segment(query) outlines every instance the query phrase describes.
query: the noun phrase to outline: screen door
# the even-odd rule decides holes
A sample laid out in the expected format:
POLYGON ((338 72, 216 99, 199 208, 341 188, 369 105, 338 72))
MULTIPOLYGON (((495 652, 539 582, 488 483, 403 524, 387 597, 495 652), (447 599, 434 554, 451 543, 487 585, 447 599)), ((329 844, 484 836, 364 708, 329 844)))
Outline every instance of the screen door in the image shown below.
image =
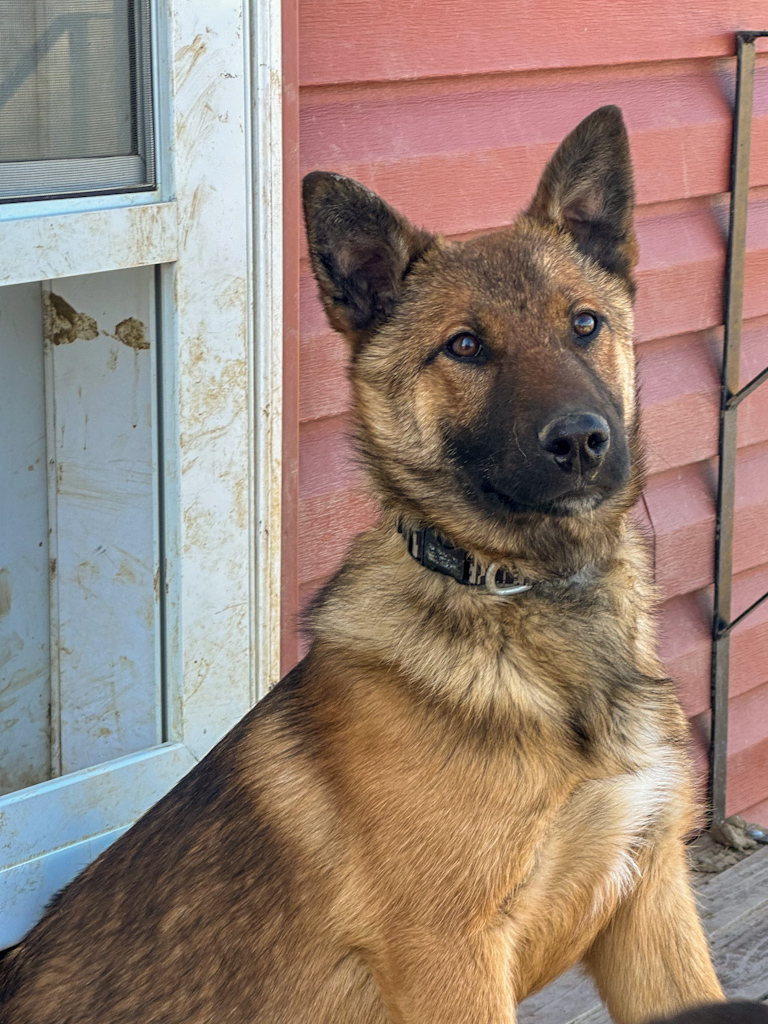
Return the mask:
MULTIPOLYGON (((261 43, 265 26, 279 26, 279 1, 10 0, 0 30, 0 511, 0 949, 18 942, 39 916, 47 900, 167 791, 249 709, 276 674, 276 657, 261 639, 279 635, 279 593, 259 593, 263 533, 279 536, 279 524, 262 515, 259 495, 279 492, 279 459, 263 456, 265 435, 280 448, 280 341, 272 303, 272 335, 260 333, 256 277, 280 292, 281 245, 261 244, 262 201, 281 174, 279 136, 262 136, 275 123, 274 97, 254 89, 259 75, 280 82, 279 58, 261 43), (263 386, 274 399, 259 416, 263 386)), ((271 202, 269 216, 279 225, 280 203, 271 202)))

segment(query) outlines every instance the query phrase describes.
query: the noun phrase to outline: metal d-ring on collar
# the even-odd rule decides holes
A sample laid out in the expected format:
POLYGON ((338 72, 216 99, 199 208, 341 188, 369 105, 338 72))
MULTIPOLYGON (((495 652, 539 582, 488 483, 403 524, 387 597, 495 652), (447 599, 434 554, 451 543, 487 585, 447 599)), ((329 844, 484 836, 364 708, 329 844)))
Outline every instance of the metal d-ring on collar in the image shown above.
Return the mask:
POLYGON ((408 550, 412 557, 424 567, 450 577, 464 585, 482 587, 493 596, 505 597, 519 595, 531 589, 534 583, 520 575, 504 568, 498 563, 492 563, 484 572, 472 553, 458 547, 429 527, 411 530, 398 523, 398 531, 404 536, 408 550))
POLYGON ((497 576, 502 567, 495 563, 491 563, 486 571, 484 581, 485 589, 490 593, 496 596, 512 596, 526 592, 532 588, 532 583, 516 583, 508 585, 500 585, 496 582, 497 576))

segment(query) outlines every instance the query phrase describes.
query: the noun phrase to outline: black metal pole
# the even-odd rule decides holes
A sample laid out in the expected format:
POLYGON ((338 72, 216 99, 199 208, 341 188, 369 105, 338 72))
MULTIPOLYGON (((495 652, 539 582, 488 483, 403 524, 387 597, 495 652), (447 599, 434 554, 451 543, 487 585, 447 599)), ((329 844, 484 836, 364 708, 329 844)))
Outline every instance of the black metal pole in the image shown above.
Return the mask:
POLYGON ((722 825, 726 816, 727 750, 730 642, 738 401, 733 401, 739 391, 741 333, 743 309, 751 133, 755 60, 755 39, 765 33, 743 33, 736 34, 737 56, 736 87, 731 159, 731 196, 725 286, 724 341, 721 388, 718 488, 716 511, 715 583, 711 688, 710 791, 713 831, 722 825))

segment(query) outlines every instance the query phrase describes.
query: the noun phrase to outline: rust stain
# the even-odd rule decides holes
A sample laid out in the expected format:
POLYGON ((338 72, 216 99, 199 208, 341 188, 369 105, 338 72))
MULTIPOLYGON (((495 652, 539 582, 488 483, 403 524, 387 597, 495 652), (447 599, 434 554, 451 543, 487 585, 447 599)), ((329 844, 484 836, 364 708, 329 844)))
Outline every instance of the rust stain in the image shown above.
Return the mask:
POLYGON ((8 615, 11 609, 12 599, 11 573, 7 566, 0 570, 0 620, 8 615))
POLYGON ((212 511, 201 506, 199 502, 195 501, 191 505, 184 509, 182 514, 184 529, 184 552, 190 552, 196 549, 205 549, 206 545, 210 544, 210 537, 215 534, 216 526, 216 520, 212 511))
POLYGON ((134 584, 138 582, 138 578, 132 567, 128 564, 126 560, 122 560, 115 575, 115 579, 128 584, 134 584))
POLYGON ((187 341, 186 350, 186 358, 191 366, 197 367, 209 357, 214 358, 212 354, 200 335, 196 335, 187 341))
POLYGON ((186 80, 201 56, 205 53, 207 48, 202 36, 199 32, 191 43, 180 48, 176 51, 175 60, 179 67, 177 86, 178 89, 186 80))
POLYGON ((45 336, 52 345, 69 344, 78 339, 87 340, 94 340, 100 333, 95 319, 86 314, 77 312, 64 298, 52 293, 44 293, 44 326, 45 336))
POLYGON ((107 366, 109 370, 115 370, 117 365, 118 357, 118 349, 114 347, 111 347, 109 357, 107 362, 107 366))
POLYGON ((52 578, 56 575, 57 567, 57 561, 55 557, 51 557, 49 560, 49 574, 52 578))
POLYGON ((139 610, 143 620, 148 630, 153 628, 155 620, 155 606, 153 601, 143 601, 140 609, 139 610))
POLYGON ((128 317, 116 325, 113 336, 123 344, 137 351, 149 349, 150 345, 145 325, 139 320, 133 317, 128 317))
POLYGON ((216 126, 217 121, 214 107, 217 102, 218 82, 209 82, 190 106, 185 116, 178 121, 177 136, 177 150, 184 153, 194 147, 198 149, 203 141, 216 126))
POLYGON ((197 226, 199 207, 202 197, 202 185, 198 184, 194 189, 186 217, 184 219, 184 225, 182 231, 182 247, 186 247, 188 236, 190 231, 197 226))
POLYGON ((250 489, 247 481, 241 480, 236 482, 232 492, 232 496, 234 504, 234 513, 236 525, 239 530, 244 531, 248 529, 248 525, 250 521, 250 489))
POLYGON ((79 586, 85 596, 85 600, 92 598, 98 598, 99 594, 93 588, 94 583, 101 575, 101 570, 99 566, 88 560, 83 560, 77 566, 72 577, 73 582, 79 586))

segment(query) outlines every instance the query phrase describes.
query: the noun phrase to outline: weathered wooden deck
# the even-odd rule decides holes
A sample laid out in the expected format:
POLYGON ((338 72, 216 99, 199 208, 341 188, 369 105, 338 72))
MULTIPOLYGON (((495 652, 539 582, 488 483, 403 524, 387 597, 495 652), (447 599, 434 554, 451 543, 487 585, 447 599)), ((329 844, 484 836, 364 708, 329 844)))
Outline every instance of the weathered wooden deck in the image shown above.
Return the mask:
MULTIPOLYGON (((768 1001, 768 846, 718 875, 698 875, 696 883, 702 919, 710 939, 716 969, 728 997, 768 1001)), ((519 1024, 608 1024, 610 1019, 591 981, 575 968, 545 989, 521 1004, 519 1010, 519 1024)))

